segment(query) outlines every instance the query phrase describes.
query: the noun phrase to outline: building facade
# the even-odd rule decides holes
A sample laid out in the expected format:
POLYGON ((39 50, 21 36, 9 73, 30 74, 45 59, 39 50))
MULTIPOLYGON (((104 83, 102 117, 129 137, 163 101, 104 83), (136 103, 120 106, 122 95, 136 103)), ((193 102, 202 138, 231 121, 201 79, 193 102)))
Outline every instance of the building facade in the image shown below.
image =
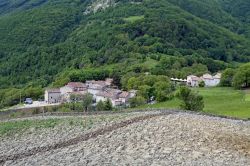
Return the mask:
POLYGON ((60 89, 48 89, 46 90, 45 91, 45 97, 44 95, 45 101, 46 103, 51 104, 60 103, 61 101, 61 93, 60 89))

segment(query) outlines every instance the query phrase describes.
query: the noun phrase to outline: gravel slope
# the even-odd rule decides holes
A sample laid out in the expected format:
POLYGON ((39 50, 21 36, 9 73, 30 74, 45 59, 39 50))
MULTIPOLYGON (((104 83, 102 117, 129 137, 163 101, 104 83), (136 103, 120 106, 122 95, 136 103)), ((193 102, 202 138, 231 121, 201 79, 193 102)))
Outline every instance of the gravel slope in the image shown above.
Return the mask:
MULTIPOLYGON (((184 113, 176 113, 178 114, 165 115, 145 120, 143 122, 135 123, 123 128, 118 129, 104 135, 101 135, 96 138, 92 139, 70 146, 60 149, 50 151, 14 161, 7 161, 4 165, 210 165, 218 165, 243 166, 250 165, 250 122, 238 121, 184 113)), ((0 144, 0 149, 5 149, 4 153, 14 153, 8 150, 12 142, 18 141, 9 139, 9 144, 5 142, 0 144)), ((22 145, 17 143, 19 148, 27 149, 30 145, 23 140, 22 145)), ((44 137, 42 132, 39 139, 49 142, 54 139, 50 137, 44 137)), ((32 148, 35 145, 31 144, 32 148)))

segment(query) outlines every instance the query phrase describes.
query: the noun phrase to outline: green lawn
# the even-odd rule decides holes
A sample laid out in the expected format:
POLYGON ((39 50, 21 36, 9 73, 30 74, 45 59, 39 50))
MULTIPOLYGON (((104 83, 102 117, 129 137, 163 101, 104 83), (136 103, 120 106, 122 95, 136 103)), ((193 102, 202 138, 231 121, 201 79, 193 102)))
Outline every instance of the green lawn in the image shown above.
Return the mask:
POLYGON ((245 93, 245 101, 250 102, 250 90, 246 90, 245 93))
MULTIPOLYGON (((196 90, 204 97, 205 107, 203 111, 209 113, 219 115, 223 115, 240 118, 244 118, 245 119, 250 118, 250 94, 245 95, 245 92, 239 90, 235 90, 231 88, 223 88, 217 87, 215 88, 199 88, 194 90, 196 90)), ((161 103, 158 103, 154 105, 150 105, 150 106, 145 105, 139 108, 148 108, 146 107, 153 108, 179 108, 180 101, 178 99, 174 99, 174 100, 161 103)))

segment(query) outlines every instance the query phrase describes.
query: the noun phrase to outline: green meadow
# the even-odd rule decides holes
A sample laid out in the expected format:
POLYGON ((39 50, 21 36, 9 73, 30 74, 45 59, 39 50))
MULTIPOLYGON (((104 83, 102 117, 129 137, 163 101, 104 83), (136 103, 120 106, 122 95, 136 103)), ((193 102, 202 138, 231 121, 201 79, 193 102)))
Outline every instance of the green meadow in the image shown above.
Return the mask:
POLYGON ((250 90, 246 90, 245 93, 245 101, 250 102, 250 90))
MULTIPOLYGON (((217 115, 221 115, 239 118, 246 119, 250 118, 250 92, 246 93, 245 91, 235 90, 231 88, 223 88, 218 87, 214 88, 201 88, 193 89, 194 91, 198 91, 204 98, 205 107, 203 111, 204 112, 217 115)), ((165 108, 172 109, 179 108, 181 101, 175 98, 173 100, 161 103, 153 104, 155 105, 146 105, 139 107, 142 108, 165 108)))

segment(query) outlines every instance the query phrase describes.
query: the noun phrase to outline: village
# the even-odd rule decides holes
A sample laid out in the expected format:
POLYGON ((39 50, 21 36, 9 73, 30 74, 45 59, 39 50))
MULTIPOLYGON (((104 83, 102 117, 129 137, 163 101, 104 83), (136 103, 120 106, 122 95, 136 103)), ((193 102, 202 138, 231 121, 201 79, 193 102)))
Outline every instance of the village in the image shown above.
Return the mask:
POLYGON ((112 84, 113 80, 109 78, 108 78, 104 81, 99 80, 97 81, 93 80, 89 81, 86 81, 86 83, 78 82, 70 82, 66 85, 60 88, 54 89, 46 89, 45 92, 45 101, 47 104, 62 103, 66 103, 73 102, 72 100, 72 96, 77 95, 82 95, 91 94, 93 97, 94 103, 98 103, 100 101, 105 101, 110 100, 112 104, 113 107, 120 106, 127 106, 128 104, 129 99, 135 97, 136 95, 136 91, 134 90, 128 91, 123 91, 112 87, 112 84))
MULTIPOLYGON (((94 105, 100 101, 106 102, 104 101, 110 100, 113 107, 122 106, 129 106, 129 99, 130 99, 136 96, 136 90, 125 91, 118 89, 113 86, 113 79, 108 78, 105 80, 89 80, 84 83, 80 82, 69 82, 64 86, 59 88, 47 89, 46 88, 44 98, 46 104, 54 104, 67 103, 76 102, 72 96, 91 94, 93 98, 94 105)), ((217 74, 213 76, 209 74, 205 74, 200 77, 193 75, 187 76, 187 79, 170 78, 174 84, 185 85, 191 87, 200 87, 202 82, 204 87, 211 87, 218 86, 221 78, 221 74, 217 72, 217 74)))

